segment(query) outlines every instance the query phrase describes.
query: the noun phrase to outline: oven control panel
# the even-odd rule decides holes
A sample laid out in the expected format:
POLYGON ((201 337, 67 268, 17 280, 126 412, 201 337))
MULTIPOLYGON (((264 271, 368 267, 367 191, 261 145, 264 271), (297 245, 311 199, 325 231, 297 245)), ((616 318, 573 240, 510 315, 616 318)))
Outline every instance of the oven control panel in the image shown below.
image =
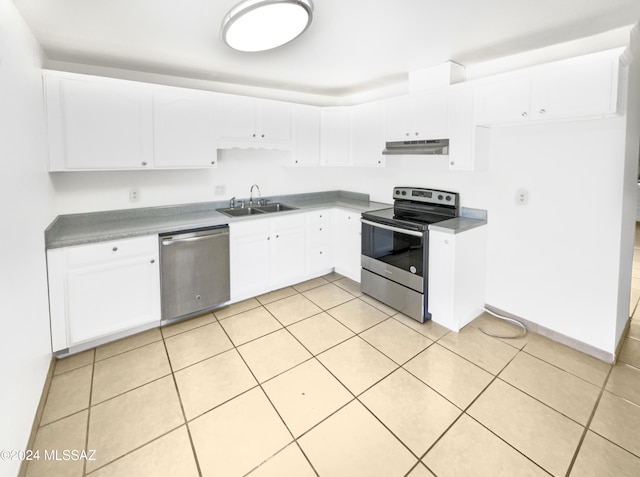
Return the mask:
POLYGON ((400 187, 394 187, 394 200, 405 200, 430 204, 445 205, 456 207, 458 206, 458 193, 422 188, 400 187))

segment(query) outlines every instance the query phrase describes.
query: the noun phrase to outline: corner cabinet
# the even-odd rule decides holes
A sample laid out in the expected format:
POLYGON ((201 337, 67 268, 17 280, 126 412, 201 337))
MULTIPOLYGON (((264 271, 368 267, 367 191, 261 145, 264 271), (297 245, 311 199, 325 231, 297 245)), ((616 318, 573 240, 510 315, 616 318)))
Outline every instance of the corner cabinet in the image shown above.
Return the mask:
POLYGON ((158 236, 154 235, 128 239, 47 250, 52 340, 53 351, 56 352, 124 332, 134 332, 160 324, 160 286, 158 236))
POLYGON ((305 218, 303 214, 294 214, 281 217, 253 219, 230 224, 230 256, 231 272, 230 281, 232 302, 258 295, 280 287, 296 283, 305 279, 305 218))
POLYGON ((146 169, 151 168, 153 161, 153 126, 151 90, 143 85, 133 82, 77 76, 69 78, 49 75, 44 77, 49 147, 49 171, 146 169))
POLYGON ((218 95, 217 120, 215 129, 219 147, 266 147, 287 149, 291 148, 292 114, 292 105, 285 102, 266 100, 250 97, 225 94, 218 95))
POLYGON ((331 107, 329 108, 323 108, 321 112, 321 132, 320 155, 322 165, 333 166, 346 166, 350 164, 351 141, 351 115, 352 109, 347 107, 343 108, 339 107, 331 107))
POLYGON ((320 122, 321 108, 316 106, 312 106, 297 104, 293 106, 293 133, 292 156, 292 165, 297 166, 316 166, 320 165, 320 122))
POLYGON ((353 107, 352 116, 351 141, 351 164, 354 166, 377 167, 385 167, 385 157, 382 153, 385 145, 385 105, 381 102, 371 102, 353 107))

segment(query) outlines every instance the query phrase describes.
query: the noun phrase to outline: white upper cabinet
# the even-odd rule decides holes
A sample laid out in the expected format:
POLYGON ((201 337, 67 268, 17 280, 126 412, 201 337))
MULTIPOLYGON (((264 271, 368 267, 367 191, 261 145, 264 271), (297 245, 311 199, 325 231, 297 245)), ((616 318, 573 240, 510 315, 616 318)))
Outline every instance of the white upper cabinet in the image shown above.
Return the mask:
POLYGON ((531 80, 527 74, 518 73, 484 81, 478 83, 476 93, 476 123, 481 124, 512 123, 528 120, 530 112, 531 94, 531 80))
POLYGON ((250 97, 224 94, 219 96, 217 108, 217 116, 216 131, 219 142, 218 147, 232 147, 245 145, 249 147, 257 145, 277 147, 290 146, 291 139, 292 107, 290 103, 259 99, 250 97))
POLYGON ((447 87, 443 87, 394 99, 387 102, 386 121, 386 131, 385 136, 387 141, 442 139, 447 137, 447 87))
POLYGON ((315 106, 310 106, 299 104, 293 106, 293 142, 292 163, 296 166, 316 166, 320 164, 320 108, 315 106))
POLYGON ((323 108, 321 112, 321 144, 320 148, 321 162, 324 165, 349 165, 350 161, 351 121, 351 108, 323 108))
POLYGON ((67 73, 48 73, 44 77, 48 126, 49 158, 49 171, 119 170, 169 168, 177 169, 214 167, 216 162, 215 123, 215 93, 147 84, 128 81, 67 73))
POLYGON ((617 89, 619 65, 618 59, 620 55, 590 55, 548 65, 533 74, 532 80, 531 117, 541 119, 551 119, 558 118, 615 114, 617 107, 617 89))
POLYGON ((351 145, 352 143, 351 157, 352 159, 351 164, 355 166, 362 166, 383 167, 385 164, 385 156, 381 154, 385 144, 385 104, 381 102, 371 102, 353 107, 352 114, 351 145))
POLYGON ((170 168, 215 167, 217 154, 215 135, 215 94, 208 92, 176 88, 158 88, 153 94, 154 148, 154 168, 170 168))
POLYGON ((99 79, 79 75, 73 78, 64 78, 56 76, 45 76, 46 103, 49 143, 49 162, 51 171, 141 169, 151 168, 153 161, 153 139, 152 96, 149 88, 137 83, 119 80, 99 79))
POLYGON ((474 153, 475 127, 473 123, 473 89, 471 85, 467 83, 458 83, 450 88, 448 96, 448 114, 449 160, 450 169, 461 170, 470 170, 474 168, 474 153))
POLYGON ((477 81, 476 90, 476 123, 481 125, 510 124, 527 121, 590 118, 607 116, 617 113, 617 95, 620 49, 603 52, 560 61, 477 81))

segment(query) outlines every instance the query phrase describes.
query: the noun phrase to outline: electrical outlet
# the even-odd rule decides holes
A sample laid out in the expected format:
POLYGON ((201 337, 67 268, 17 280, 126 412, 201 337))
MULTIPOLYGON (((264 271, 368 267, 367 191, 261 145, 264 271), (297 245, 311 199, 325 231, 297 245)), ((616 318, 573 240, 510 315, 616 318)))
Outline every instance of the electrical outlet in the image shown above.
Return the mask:
POLYGON ((135 188, 133 188, 129 190, 129 201, 132 202, 138 202, 140 194, 139 189, 135 188))
POLYGON ((517 195, 516 200, 519 205, 524 205, 528 204, 529 200, 529 193, 526 189, 521 189, 517 191, 517 195))
POLYGON ((218 196, 225 195, 226 191, 226 186, 224 185, 215 185, 214 192, 216 196, 218 196))

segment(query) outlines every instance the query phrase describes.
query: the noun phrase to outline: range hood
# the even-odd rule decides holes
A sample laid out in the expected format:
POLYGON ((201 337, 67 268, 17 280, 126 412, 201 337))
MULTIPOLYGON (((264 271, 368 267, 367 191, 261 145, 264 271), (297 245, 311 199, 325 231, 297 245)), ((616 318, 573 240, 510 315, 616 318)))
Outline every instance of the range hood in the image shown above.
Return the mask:
POLYGON ((449 139, 439 139, 437 140, 420 140, 402 141, 386 142, 386 147, 381 153, 385 155, 448 155, 449 139))

